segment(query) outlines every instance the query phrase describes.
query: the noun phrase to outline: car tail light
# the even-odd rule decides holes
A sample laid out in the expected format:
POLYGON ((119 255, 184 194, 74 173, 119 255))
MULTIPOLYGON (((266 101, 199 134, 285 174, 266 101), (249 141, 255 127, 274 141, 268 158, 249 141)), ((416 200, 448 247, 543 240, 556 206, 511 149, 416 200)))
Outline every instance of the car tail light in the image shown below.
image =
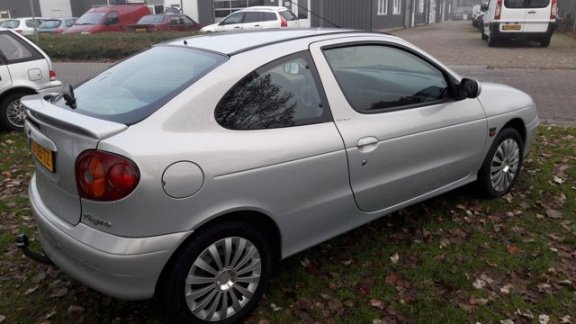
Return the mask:
POLYGON ((497 1, 495 9, 495 14, 494 18, 495 20, 499 20, 501 15, 502 4, 502 0, 497 0, 497 1))
POLYGON ((65 30, 61 28, 57 28, 56 30, 55 28, 55 33, 61 33, 65 30))
POLYGON ((281 27, 288 27, 287 20, 282 16, 280 16, 281 22, 281 27))
POLYGON ((128 159, 118 155, 101 151, 93 150, 88 150, 81 153, 76 160, 76 179, 80 197, 93 200, 102 201, 110 201, 122 199, 131 193, 136 187, 139 182, 140 175, 138 168, 133 162, 128 159))
POLYGON ((56 79, 56 72, 54 70, 50 70, 49 73, 50 82, 51 81, 55 81, 56 79))
POLYGON ((557 4, 557 0, 552 0, 552 6, 551 10, 550 19, 556 19, 557 17, 557 11, 558 9, 557 4))

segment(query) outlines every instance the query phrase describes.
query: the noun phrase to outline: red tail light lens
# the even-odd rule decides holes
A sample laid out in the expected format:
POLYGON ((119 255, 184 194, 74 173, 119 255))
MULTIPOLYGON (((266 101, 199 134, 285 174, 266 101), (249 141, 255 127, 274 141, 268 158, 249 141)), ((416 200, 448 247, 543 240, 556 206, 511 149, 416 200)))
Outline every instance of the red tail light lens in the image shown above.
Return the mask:
POLYGON ((280 16, 281 22, 281 27, 288 27, 287 20, 282 16, 280 16))
POLYGON ((49 74, 50 81, 55 81, 56 79, 56 72, 52 70, 51 71, 50 69, 49 74))
POLYGON ((80 197, 93 200, 102 201, 110 201, 122 199, 131 193, 136 187, 139 182, 139 171, 136 165, 131 161, 121 156, 110 153, 94 150, 88 150, 81 153, 76 160, 76 179, 80 197))
POLYGON ((502 0, 498 0, 496 4, 495 10, 495 14, 494 18, 495 20, 499 20, 501 15, 502 4, 502 0))
POLYGON ((552 0, 552 4, 551 11, 550 19, 556 19, 557 17, 557 12, 558 8, 557 4, 557 0, 552 0))

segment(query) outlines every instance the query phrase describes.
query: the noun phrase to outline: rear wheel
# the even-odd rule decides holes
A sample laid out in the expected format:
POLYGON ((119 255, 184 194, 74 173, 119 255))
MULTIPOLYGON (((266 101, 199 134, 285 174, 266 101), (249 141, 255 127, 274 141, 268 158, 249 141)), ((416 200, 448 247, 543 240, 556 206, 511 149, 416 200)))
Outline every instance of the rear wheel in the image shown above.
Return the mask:
POLYGON ((270 245, 264 235, 254 227, 246 224, 229 222, 215 225, 199 231, 196 235, 184 248, 172 263, 166 274, 164 284, 160 291, 160 295, 169 314, 174 322, 201 323, 235 323, 247 316, 257 305, 269 281, 273 259, 270 245))
POLYGON ((491 198, 499 197, 508 193, 516 181, 521 168, 523 147, 522 140, 518 132, 512 128, 507 128, 502 130, 495 140, 484 161, 478 176, 478 185, 483 194, 491 198))
POLYGON ((481 35, 482 40, 488 40, 488 38, 484 33, 482 30, 481 35))
POLYGON ((551 40, 551 36, 546 36, 540 40, 540 43, 539 41, 541 47, 548 47, 550 44, 551 40))
POLYGON ((17 131, 22 130, 24 126, 25 114, 25 109, 19 100, 28 93, 20 92, 15 92, 5 97, 0 104, 0 124, 9 130, 17 131))
POLYGON ((492 34, 491 32, 487 37, 488 42, 488 46, 491 47, 496 47, 497 43, 496 44, 496 40, 492 34))

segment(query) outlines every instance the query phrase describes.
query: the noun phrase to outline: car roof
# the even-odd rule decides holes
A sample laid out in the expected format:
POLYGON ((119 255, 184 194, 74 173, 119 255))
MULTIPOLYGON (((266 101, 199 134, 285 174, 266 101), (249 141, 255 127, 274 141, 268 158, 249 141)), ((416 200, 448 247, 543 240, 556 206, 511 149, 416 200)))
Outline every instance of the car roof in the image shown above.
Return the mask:
POLYGON ((272 11, 276 12, 279 11, 288 10, 288 9, 284 7, 272 6, 252 6, 254 7, 249 7, 238 10, 239 12, 250 11, 272 11))
MULTIPOLYGON (((254 31, 205 34, 187 38, 183 38, 162 43, 160 44, 196 48, 228 55, 232 55, 256 48, 287 41, 315 37, 320 37, 325 36, 324 39, 333 38, 332 36, 350 36, 385 35, 381 33, 373 33, 347 29, 311 28, 306 28, 296 29, 267 29, 254 31)), ((397 38, 389 35, 392 38, 397 38)))

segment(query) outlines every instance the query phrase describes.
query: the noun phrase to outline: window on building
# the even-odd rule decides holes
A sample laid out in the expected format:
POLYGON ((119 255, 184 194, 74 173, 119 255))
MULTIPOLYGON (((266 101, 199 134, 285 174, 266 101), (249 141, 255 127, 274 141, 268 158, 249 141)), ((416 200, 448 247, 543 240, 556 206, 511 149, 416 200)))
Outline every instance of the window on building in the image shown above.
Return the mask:
POLYGON ((394 15, 398 15, 402 13, 402 0, 393 0, 393 13, 394 15))
POLYGON ((247 7, 256 6, 261 6, 266 5, 266 0, 214 0, 213 5, 214 3, 214 14, 217 21, 236 11, 247 7))
POLYGON ((388 9, 388 0, 378 0, 378 4, 377 13, 379 15, 386 15, 388 12, 387 7, 388 9))
POLYGON ((417 13, 419 14, 423 14, 424 12, 424 0, 418 0, 418 4, 417 13))

